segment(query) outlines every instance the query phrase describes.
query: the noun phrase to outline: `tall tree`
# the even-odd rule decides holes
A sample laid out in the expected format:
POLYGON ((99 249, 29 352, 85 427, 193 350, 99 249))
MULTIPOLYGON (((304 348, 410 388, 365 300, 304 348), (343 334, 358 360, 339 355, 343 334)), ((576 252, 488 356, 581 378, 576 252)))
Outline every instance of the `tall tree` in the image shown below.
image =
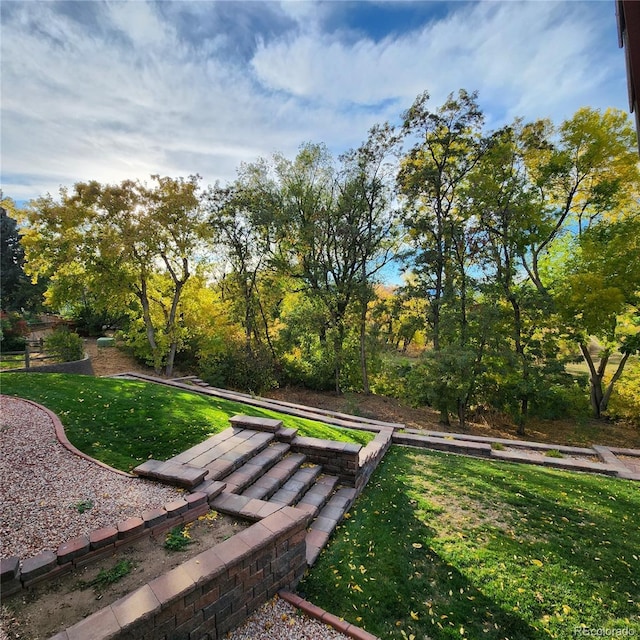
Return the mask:
POLYGON ((179 304, 185 284, 191 275, 191 264, 200 252, 209 231, 200 204, 197 176, 175 179, 152 176, 152 185, 127 180, 118 185, 102 185, 96 182, 77 183, 71 191, 62 187, 59 202, 48 195, 32 202, 27 213, 29 223, 24 239, 28 271, 35 276, 51 277, 48 293, 49 305, 59 307, 82 300, 85 292, 90 292, 97 308, 132 311, 131 302, 137 299, 154 367, 158 373, 164 363, 166 375, 171 375, 176 352, 180 344, 179 304))
POLYGON ((607 410, 611 394, 631 355, 640 352, 640 215, 636 213, 615 222, 602 221, 592 226, 571 242, 562 277, 552 284, 552 290, 570 337, 577 342, 589 370, 591 408, 595 417, 602 417, 607 410), (589 347, 592 336, 598 340, 600 348, 596 352, 589 347), (612 357, 617 351, 620 355, 616 363, 612 357), (613 374, 608 374, 609 364, 613 364, 613 374))
POLYGON ((492 136, 485 154, 471 174, 465 193, 465 206, 477 230, 482 252, 477 256, 482 267, 484 301, 500 306, 503 300, 510 311, 510 340, 515 357, 511 365, 511 386, 518 397, 519 408, 517 417, 518 433, 524 436, 529 404, 535 392, 536 362, 539 357, 540 318, 550 316, 547 300, 530 285, 526 272, 521 268, 520 259, 531 245, 539 215, 537 192, 529 187, 527 170, 521 152, 523 129, 518 121, 513 126, 497 132, 492 136), (546 313, 540 313, 546 307, 546 313))
POLYGON ((343 157, 343 171, 336 171, 333 161, 325 148, 319 145, 305 145, 293 163, 279 157, 276 168, 280 183, 280 203, 277 221, 279 254, 286 262, 293 278, 300 282, 308 295, 318 300, 325 309, 328 321, 327 332, 333 358, 335 390, 340 393, 345 340, 347 328, 345 322, 348 311, 357 303, 365 315, 371 292, 372 278, 389 259, 393 225, 387 187, 381 174, 385 158, 394 142, 390 128, 379 128, 372 131, 369 140, 359 149, 343 157))
POLYGON ((30 311, 38 311, 42 309, 44 288, 42 284, 38 285, 33 284, 24 271, 24 250, 20 242, 21 235, 18 223, 18 211, 15 203, 11 198, 3 197, 0 191, 0 307, 6 311, 21 311, 22 309, 30 311))
MULTIPOLYGON (((592 408, 598 418, 606 409, 612 388, 621 374, 629 355, 635 351, 634 341, 627 337, 623 343, 616 329, 618 322, 614 308, 621 314, 625 307, 612 305, 612 292, 627 304, 634 304, 627 291, 638 284, 632 279, 623 287, 618 279, 611 285, 615 269, 633 258, 634 250, 631 245, 622 251, 618 222, 630 216, 635 217, 640 206, 640 180, 635 131, 627 114, 616 109, 598 110, 583 107, 556 129, 548 123, 532 125, 525 130, 524 158, 539 202, 538 217, 528 245, 522 250, 521 261, 537 290, 563 312, 566 327, 577 342, 589 370, 592 408), (578 264, 572 259, 572 272, 556 270, 556 281, 545 276, 543 265, 567 237, 574 239, 569 241, 575 256, 589 256, 578 264), (607 391, 602 389, 609 358, 616 348, 626 351, 607 391), (599 336, 605 344, 597 365, 588 347, 590 335, 599 336), (585 305, 587 298, 594 309, 588 310, 585 305)), ((636 224, 630 219, 626 225, 636 224)))
MULTIPOLYGON (((482 156, 484 149, 482 133, 483 117, 477 103, 477 95, 460 90, 457 97, 450 95, 443 105, 432 112, 428 107, 429 96, 426 92, 420 95, 405 114, 403 131, 406 139, 415 141, 403 159, 397 180, 399 192, 405 204, 404 223, 413 252, 411 267, 415 275, 414 289, 418 288, 428 301, 427 324, 430 328, 433 347, 436 352, 450 342, 452 337, 445 338, 442 319, 447 307, 456 315, 463 332, 452 331, 458 336, 453 339, 464 341, 468 302, 468 254, 470 242, 467 235, 468 227, 461 204, 462 191, 469 174, 482 156)), ((448 423, 448 409, 441 405, 441 422, 448 423)), ((447 327, 451 337, 452 325, 447 327)))

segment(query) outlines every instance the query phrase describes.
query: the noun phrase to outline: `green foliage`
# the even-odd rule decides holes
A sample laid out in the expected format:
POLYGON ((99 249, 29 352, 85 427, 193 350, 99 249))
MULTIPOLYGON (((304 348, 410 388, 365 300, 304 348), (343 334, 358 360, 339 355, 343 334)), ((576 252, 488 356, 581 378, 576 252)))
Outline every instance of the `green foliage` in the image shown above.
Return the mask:
POLYGON ((98 593, 106 587, 118 582, 132 571, 135 565, 131 560, 125 559, 119 561, 110 569, 101 569, 95 578, 89 582, 80 581, 79 585, 82 590, 92 586, 97 593, 98 593))
POLYGON ((197 365, 199 376, 212 386, 232 389, 259 394, 277 386, 275 364, 271 355, 267 349, 262 346, 254 347, 249 351, 241 345, 233 342, 228 342, 224 347, 224 351, 211 354, 203 354, 200 358, 197 365))
POLYGON ((76 333, 71 331, 66 327, 62 326, 55 330, 45 338, 45 349, 48 354, 53 356, 58 360, 62 362, 70 362, 80 360, 84 357, 84 344, 81 337, 76 333))
POLYGON ((551 449, 546 451, 545 451, 544 455, 547 457, 556 458, 563 458, 564 456, 559 450, 555 449, 551 449))
POLYGON ((630 421, 640 427, 640 361, 636 358, 628 364, 622 376, 613 390, 609 406, 609 415, 612 417, 630 421))
POLYGON ((104 335, 106 329, 114 329, 122 326, 126 324, 126 316, 122 314, 115 314, 107 310, 101 309, 97 309, 87 303, 78 309, 73 311, 70 315, 77 332, 80 336, 91 337, 99 337, 104 335))
POLYGON ((428 405, 454 413, 457 413, 457 404, 460 399, 466 397, 475 390, 470 389, 476 357, 475 353, 466 349, 457 348, 452 346, 438 351, 431 351, 424 354, 422 363, 414 367, 408 377, 407 395, 417 405, 428 405))
POLYGON ((531 409, 531 414, 541 419, 585 418, 589 415, 590 409, 588 401, 587 381, 582 377, 578 380, 563 376, 562 381, 551 380, 540 388, 532 400, 531 409))
POLYGON ((371 390, 374 394, 399 398, 407 398, 408 394, 407 391, 408 387, 407 378, 412 370, 412 364, 405 358, 393 358, 388 356, 383 356, 382 364, 379 371, 372 375, 371 384, 371 390))
POLYGON ((79 513, 82 514, 92 509, 94 505, 93 500, 89 499, 85 499, 78 502, 73 505, 74 509, 79 513))
POLYGON ((29 333, 29 328, 27 323, 21 315, 15 312, 6 313, 3 310, 0 314, 0 349, 2 352, 23 351, 26 345, 26 337, 29 333))
POLYGON ((495 462, 393 446, 321 556, 299 587, 315 604, 379 637, 400 640, 412 637, 437 639, 468 638, 539 640, 546 638, 571 638, 577 627, 640 632, 637 603, 640 598, 640 530, 634 524, 640 504, 640 493, 631 481, 564 472, 532 466, 495 462))
POLYGON ((167 534, 165 538, 164 545, 165 548, 171 551, 184 551, 193 541, 190 536, 188 525, 179 525, 172 528, 167 534))
POLYGON ((149 458, 165 460, 227 428, 231 415, 242 414, 279 419, 288 427, 298 429, 300 435, 365 444, 373 438, 371 433, 340 428, 243 404, 174 389, 155 384, 117 379, 65 374, 1 373, 2 392, 38 402, 55 412, 63 422, 69 440, 81 451, 116 468, 127 471, 149 458))

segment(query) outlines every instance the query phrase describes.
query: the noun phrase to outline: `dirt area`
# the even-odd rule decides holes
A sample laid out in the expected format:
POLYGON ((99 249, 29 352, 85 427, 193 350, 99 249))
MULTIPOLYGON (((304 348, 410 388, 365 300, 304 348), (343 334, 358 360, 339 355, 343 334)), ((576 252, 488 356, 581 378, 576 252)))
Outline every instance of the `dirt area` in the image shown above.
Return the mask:
POLYGON ((105 376, 128 372, 144 373, 148 375, 154 375, 153 369, 140 364, 129 354, 117 346, 105 347, 97 347, 97 339, 93 338, 84 338, 85 350, 91 358, 93 370, 96 376, 105 376))
POLYGON ((202 516, 188 529, 192 542, 182 551, 171 551, 165 548, 166 533, 156 537, 139 540, 132 544, 121 548, 109 558, 63 576, 3 600, 0 616, 0 638, 8 640, 44 640, 95 612, 205 550, 241 531, 249 524, 214 512, 210 512, 206 516, 202 516), (115 574, 118 563, 120 567, 130 566, 129 572, 113 584, 107 584, 106 576, 115 574))

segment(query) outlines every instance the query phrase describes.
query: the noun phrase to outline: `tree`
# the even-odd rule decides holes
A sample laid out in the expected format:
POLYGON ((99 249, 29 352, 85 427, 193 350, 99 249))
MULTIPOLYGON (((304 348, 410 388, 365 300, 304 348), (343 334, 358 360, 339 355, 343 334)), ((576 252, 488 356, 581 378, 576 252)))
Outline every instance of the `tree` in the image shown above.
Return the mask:
POLYGON ((18 212, 14 201, 10 198, 1 197, 0 193, 0 281, 1 309, 9 311, 18 311, 22 310, 39 311, 42 307, 43 285, 35 286, 27 276, 24 270, 24 250, 20 242, 21 236, 18 225, 18 212))
POLYGON ((486 152, 470 176, 465 192, 465 207, 477 228, 479 241, 482 248, 483 286, 485 300, 499 305, 503 299, 510 310, 510 323, 511 344, 516 357, 511 366, 512 387, 519 399, 519 407, 517 419, 519 435, 524 435, 529 405, 536 388, 534 364, 540 353, 537 349, 541 327, 536 327, 540 319, 550 316, 546 298, 537 293, 528 282, 528 277, 521 267, 520 258, 531 244, 538 212, 537 193, 529 188, 527 170, 520 151, 523 130, 517 121, 514 126, 505 128, 492 136, 486 152), (531 322, 534 316, 538 322, 531 322))
POLYGON ((602 417, 607 410, 612 391, 631 355, 640 352, 640 217, 637 213, 615 222, 602 221, 590 227, 574 239, 570 246, 571 254, 563 277, 554 284, 553 292, 561 311, 563 320, 572 337, 578 344, 589 371, 591 408, 595 417, 602 417), (621 356, 612 375, 607 376, 607 368, 615 351, 621 356), (598 337, 601 349, 596 353, 590 349, 589 343, 592 336, 598 337))
POLYGON ((33 275, 51 277, 47 298, 49 305, 59 308, 79 302, 88 291, 97 309, 123 310, 142 319, 152 362, 157 372, 165 365, 167 375, 171 375, 176 353, 181 341, 179 305, 183 289, 191 274, 191 264, 200 254, 209 232, 200 204, 197 176, 175 179, 152 176, 152 186, 126 180, 118 185, 102 185, 96 182, 77 183, 71 191, 61 187, 59 202, 48 195, 32 202, 27 213, 29 225, 23 241, 26 253, 28 271, 33 275))
MULTIPOLYGON (((221 284, 223 295, 229 298, 244 329, 245 339, 245 350, 250 358, 253 353, 252 341, 260 345, 264 336, 272 357, 276 357, 264 300, 260 288, 260 280, 269 260, 269 225, 263 222, 264 208, 260 200, 260 191, 253 188, 246 176, 241 176, 234 184, 225 188, 218 186, 209 189, 207 193, 207 206, 213 231, 220 245, 221 253, 225 255, 226 268, 221 284)), ((271 279, 272 290, 278 288, 271 279)))
POLYGON ((639 282, 631 276, 624 284, 616 276, 616 268, 627 274, 636 250, 620 229, 635 233, 640 189, 640 176, 637 157, 636 134, 627 114, 610 108, 603 112, 584 107, 555 130, 547 123, 528 127, 524 150, 524 158, 537 193, 539 215, 535 222, 535 233, 521 255, 521 261, 534 285, 562 314, 569 333, 577 342, 589 370, 592 408, 595 416, 599 418, 606 409, 611 392, 631 353, 635 352, 635 339, 619 335, 620 314, 635 304, 639 282), (545 276, 544 262, 568 241, 573 258, 568 272, 557 267, 551 278, 545 276), (623 357, 606 390, 603 386, 607 364, 616 347, 623 350, 623 357), (589 333, 601 338, 605 345, 597 366, 588 347, 589 333), (633 219, 622 223, 630 215, 633 219))
MULTIPOLYGON (((469 229, 461 204, 461 193, 469 174, 485 152, 482 134, 483 117, 477 103, 477 95, 460 90, 456 99, 451 94, 444 104, 435 111, 430 111, 427 106, 429 97, 426 92, 420 95, 404 116, 404 137, 417 140, 403 159, 397 180, 399 192, 405 203, 404 222, 413 251, 411 267, 415 276, 414 290, 418 290, 428 302, 427 324, 430 328, 434 351, 456 340, 463 350, 467 339, 469 276, 469 262, 472 243, 467 233, 469 229), (453 320, 443 327, 443 317, 448 311, 453 320), (444 334, 444 328, 449 332, 448 338, 444 334)), ((440 421, 448 425, 448 408, 443 404, 440 408, 440 421)))

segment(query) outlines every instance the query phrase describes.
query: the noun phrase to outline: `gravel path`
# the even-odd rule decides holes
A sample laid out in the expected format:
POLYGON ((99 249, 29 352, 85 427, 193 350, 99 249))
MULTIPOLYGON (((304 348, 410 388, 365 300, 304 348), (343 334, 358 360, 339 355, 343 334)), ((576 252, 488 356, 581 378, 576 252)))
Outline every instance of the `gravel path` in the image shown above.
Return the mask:
POLYGON ((225 637, 226 640, 260 640, 264 639, 281 640, 348 640, 348 637, 329 626, 307 616, 287 602, 279 598, 275 598, 264 605, 259 609, 242 625, 225 637))
POLYGON ((7 396, 0 396, 0 549, 0 557, 17 556, 24 559, 47 549, 55 550, 59 544, 102 527, 115 525, 120 521, 177 499, 181 494, 177 489, 140 479, 126 477, 99 466, 72 453, 60 444, 56 437, 53 423, 47 413, 25 401, 7 396), (91 501, 93 506, 81 514, 77 505, 84 501, 91 501))

